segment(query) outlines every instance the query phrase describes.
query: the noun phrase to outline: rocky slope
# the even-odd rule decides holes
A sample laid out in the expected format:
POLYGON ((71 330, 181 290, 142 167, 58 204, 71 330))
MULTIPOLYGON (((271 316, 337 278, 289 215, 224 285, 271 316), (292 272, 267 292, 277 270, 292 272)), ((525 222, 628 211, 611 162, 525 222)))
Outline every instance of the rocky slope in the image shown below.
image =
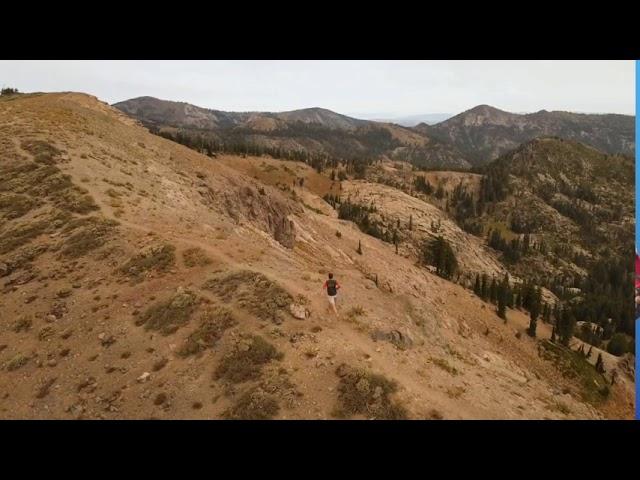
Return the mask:
POLYGON ((362 161, 378 158, 389 158, 408 161, 426 167, 444 167, 465 169, 470 167, 464 156, 448 143, 437 140, 412 129, 393 124, 355 119, 325 109, 315 108, 276 113, 264 112, 225 112, 201 108, 190 104, 161 100, 150 97, 141 97, 113 104, 117 108, 140 121, 145 125, 157 128, 161 131, 179 131, 184 135, 195 137, 202 136, 210 140, 231 145, 253 145, 285 152, 304 152, 310 155, 362 161))
POLYGON ((556 136, 590 145, 606 153, 613 154, 619 153, 633 155, 635 150, 635 120, 633 116, 610 114, 581 114, 557 111, 541 111, 529 114, 516 114, 503 111, 487 105, 480 105, 435 125, 420 124, 414 129, 451 143, 464 154, 469 161, 476 165, 484 164, 534 138, 545 136, 556 136))
MULTIPOLYGON (((604 353, 608 372, 620 369, 620 377, 606 398, 601 393, 606 379, 591 375, 587 384, 539 342, 522 335, 528 319, 521 311, 509 310, 506 324, 495 315, 493 308, 462 287, 434 276, 411 259, 396 255, 392 246, 361 233, 354 223, 338 220, 317 193, 333 188, 304 165, 292 173, 282 170, 282 180, 270 182, 270 168, 260 166, 264 159, 222 157, 213 159, 149 133, 125 115, 85 94, 24 95, 0 100, 0 274, 2 278, 0 329, 0 418, 631 418, 633 414, 633 382, 616 358, 604 353), (328 314, 321 286, 327 271, 333 271, 344 286, 338 302, 342 317, 335 319, 328 314), (252 161, 256 165, 255 176, 239 169, 252 161), (291 180, 305 175, 311 179, 294 187, 291 180), (355 251, 360 240, 364 254, 355 251)), ((550 336, 546 325, 539 326, 541 340, 550 336)))

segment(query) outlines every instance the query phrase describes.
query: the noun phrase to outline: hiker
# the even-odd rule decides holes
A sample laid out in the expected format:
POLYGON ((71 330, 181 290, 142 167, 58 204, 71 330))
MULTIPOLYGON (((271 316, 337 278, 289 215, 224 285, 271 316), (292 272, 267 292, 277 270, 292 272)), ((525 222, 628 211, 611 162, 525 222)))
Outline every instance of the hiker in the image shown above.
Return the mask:
POLYGON ((327 290, 327 297, 330 305, 334 312, 337 318, 338 314, 336 304, 336 299, 338 291, 341 287, 337 281, 337 280, 333 279, 333 273, 328 273, 328 280, 325 281, 323 288, 327 290))

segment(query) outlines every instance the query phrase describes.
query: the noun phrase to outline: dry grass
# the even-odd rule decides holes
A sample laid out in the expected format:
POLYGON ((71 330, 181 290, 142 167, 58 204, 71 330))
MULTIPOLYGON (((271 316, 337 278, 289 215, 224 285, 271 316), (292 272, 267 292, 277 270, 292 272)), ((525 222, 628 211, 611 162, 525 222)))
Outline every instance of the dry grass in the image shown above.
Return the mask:
POLYGON ((214 375, 214 379, 223 379, 231 383, 240 383, 250 380, 254 380, 260 377, 263 366, 274 360, 278 360, 282 359, 284 355, 280 352, 271 344, 259 336, 252 335, 240 341, 231 352, 224 357, 216 369, 214 375))
POLYGON ((17 354, 9 360, 6 366, 7 371, 14 371, 26 365, 29 361, 29 357, 21 354, 17 354))
POLYGON ((31 318, 26 316, 21 316, 13 323, 12 330, 17 333, 29 331, 31 329, 33 322, 31 318))
POLYGON ((202 249, 198 247, 194 247, 186 250, 183 252, 183 256, 184 264, 188 267, 200 267, 208 265, 212 263, 212 261, 205 253, 202 249))
POLYGON ((448 363, 445 359, 438 358, 433 356, 430 360, 431 362, 443 370, 447 372, 453 376, 457 376, 460 372, 454 367, 448 363))
POLYGON ((359 414, 364 415, 368 418, 383 419, 407 419, 406 409, 398 403, 393 401, 390 397, 397 389, 397 383, 381 375, 358 369, 341 364, 335 372, 341 378, 338 387, 338 404, 332 413, 339 418, 344 418, 359 414))
POLYGON ((196 330, 188 337, 183 345, 178 351, 178 355, 184 357, 196 354, 206 349, 213 347, 222 336, 226 330, 237 324, 237 322, 230 311, 222 306, 203 312, 200 318, 200 324, 196 330))

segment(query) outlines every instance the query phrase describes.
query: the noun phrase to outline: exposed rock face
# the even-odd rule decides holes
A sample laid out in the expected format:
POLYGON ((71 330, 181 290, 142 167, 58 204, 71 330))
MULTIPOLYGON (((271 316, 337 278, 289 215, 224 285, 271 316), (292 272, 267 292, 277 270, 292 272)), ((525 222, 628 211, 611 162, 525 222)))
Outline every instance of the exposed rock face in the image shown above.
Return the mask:
POLYGON ((620 153, 633 155, 635 151, 635 117, 626 115, 609 115, 582 114, 557 111, 549 112, 544 110, 534 113, 524 115, 507 112, 485 105, 480 105, 438 124, 430 126, 422 124, 414 128, 424 133, 432 135, 444 141, 450 142, 465 155, 474 164, 486 163, 525 142, 541 136, 555 136, 582 142, 610 154, 620 153))

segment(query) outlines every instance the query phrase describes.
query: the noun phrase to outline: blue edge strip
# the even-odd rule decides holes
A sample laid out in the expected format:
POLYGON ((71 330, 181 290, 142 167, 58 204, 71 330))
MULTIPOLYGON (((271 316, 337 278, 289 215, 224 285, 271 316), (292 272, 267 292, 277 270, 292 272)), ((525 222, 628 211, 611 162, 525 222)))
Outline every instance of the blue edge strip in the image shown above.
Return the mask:
MULTIPOLYGON (((640 60, 636 60, 636 109, 635 113, 636 129, 636 146, 635 150, 636 158, 636 170, 635 174, 636 186, 636 198, 635 202, 636 220, 636 254, 638 251, 638 242, 640 238, 640 233, 638 221, 638 215, 640 203, 640 155, 638 151, 637 140, 639 138, 640 128, 640 121, 638 115, 640 112, 640 96, 639 92, 640 88, 640 60)), ((636 319, 636 364, 635 371, 639 372, 640 362, 638 359, 638 354, 640 343, 640 320, 636 319)), ((638 379, 636 377, 636 403, 636 420, 640 420, 640 409, 638 400, 640 397, 640 391, 638 379)))

